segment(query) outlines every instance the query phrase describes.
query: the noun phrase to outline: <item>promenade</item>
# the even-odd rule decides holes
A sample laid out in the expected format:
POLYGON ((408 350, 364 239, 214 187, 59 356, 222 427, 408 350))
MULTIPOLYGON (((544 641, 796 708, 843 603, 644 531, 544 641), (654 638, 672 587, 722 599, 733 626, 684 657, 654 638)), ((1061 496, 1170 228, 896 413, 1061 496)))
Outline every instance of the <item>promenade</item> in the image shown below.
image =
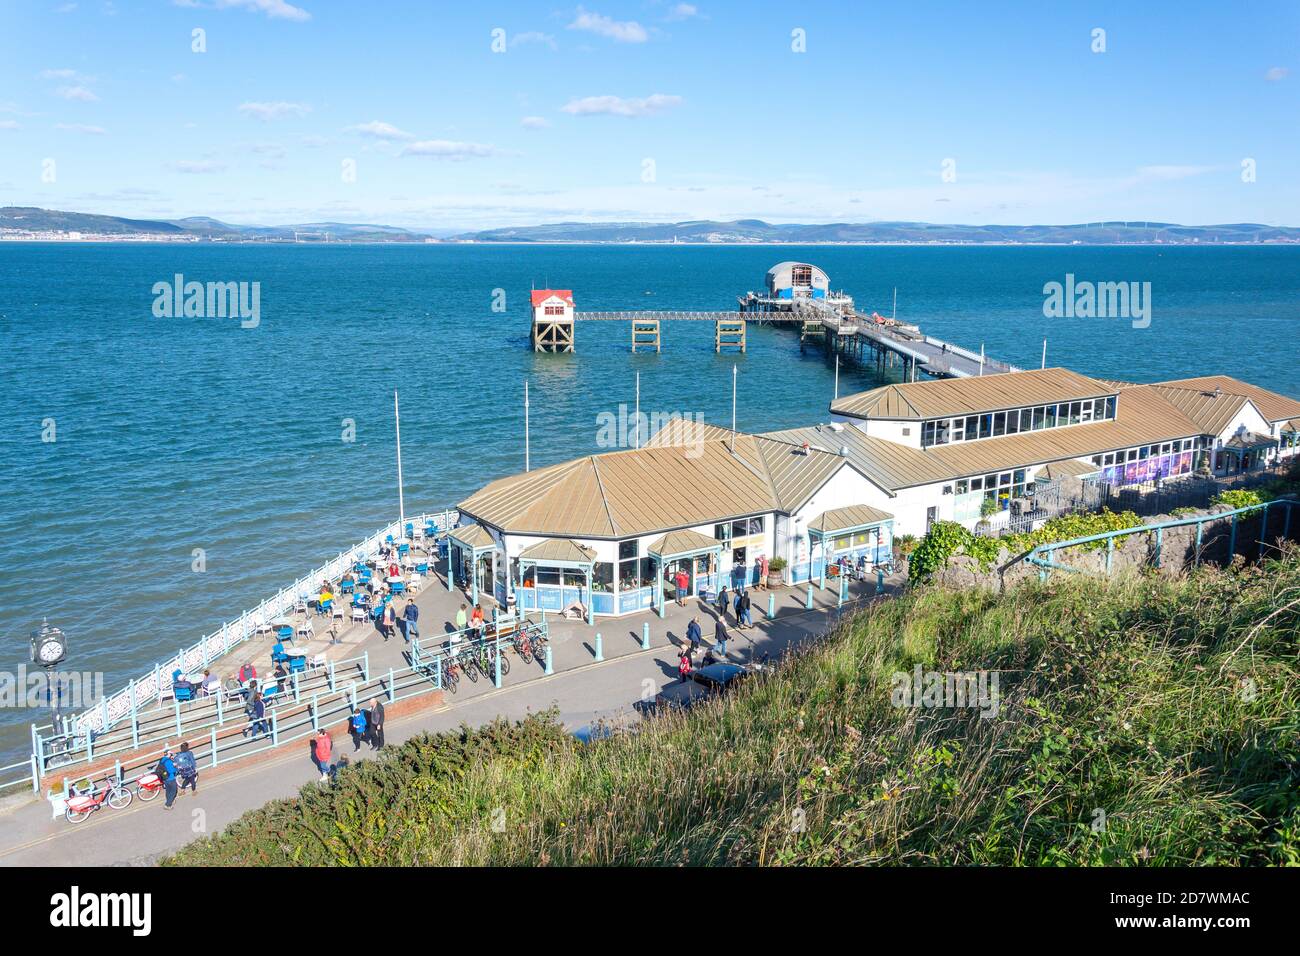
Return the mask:
MULTIPOLYGON (((499 689, 488 680, 462 681, 457 695, 447 695, 444 707, 389 721, 385 733, 390 746, 417 734, 485 724, 498 716, 514 719, 555 706, 565 727, 579 734, 600 722, 620 727, 644 719, 637 707, 651 686, 659 691, 677 681, 677 656, 690 616, 698 615, 707 644, 713 635, 714 610, 694 599, 682 608, 670 602, 664 618, 640 615, 595 626, 549 617, 554 674, 544 675, 540 663, 525 664, 511 653, 512 667, 499 689), (595 661, 595 633, 601 632, 604 661, 595 661), (650 649, 642 649, 642 624, 650 623, 650 649)), ((137 800, 122 812, 105 808, 77 827, 52 815, 45 800, 13 800, 0 806, 0 866, 63 866, 147 865, 205 834, 218 832, 245 812, 274 799, 291 798, 320 775, 311 762, 308 740, 299 740, 277 751, 201 774, 198 795, 178 797, 174 812, 163 811, 161 799, 147 804, 137 800)), ((729 614, 729 658, 742 664, 769 654, 775 661, 782 653, 824 633, 843 614, 871 599, 876 584, 853 582, 842 608, 833 589, 815 590, 813 610, 806 610, 806 587, 775 590, 775 617, 767 616, 768 592, 752 589, 754 628, 737 631, 729 614)), ((456 609, 468 601, 460 591, 448 592, 441 578, 432 578, 417 598, 424 641, 450 628, 456 609)), ((374 672, 405 666, 408 648, 398 635, 386 643, 369 625, 359 625, 348 634, 348 653, 367 652, 374 672)), ((351 740, 335 733, 335 754, 352 754, 351 740)), ((896 593, 904 581, 898 575, 886 582, 886 594, 896 593)), ((357 758, 365 759, 371 752, 364 748, 357 758)))

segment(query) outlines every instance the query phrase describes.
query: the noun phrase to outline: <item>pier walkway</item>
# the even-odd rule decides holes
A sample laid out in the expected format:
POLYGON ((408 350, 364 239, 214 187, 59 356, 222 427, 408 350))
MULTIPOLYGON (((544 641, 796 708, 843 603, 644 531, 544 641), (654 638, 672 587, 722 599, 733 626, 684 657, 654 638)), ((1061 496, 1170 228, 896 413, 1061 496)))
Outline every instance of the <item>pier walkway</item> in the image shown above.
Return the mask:
MULTIPOLYGON (((554 705, 567 729, 582 734, 598 723, 624 727, 639 722, 646 687, 671 691, 676 682, 676 659, 690 616, 698 615, 707 641, 712 636, 713 609, 692 599, 685 608, 669 602, 665 618, 649 617, 650 649, 641 648, 643 616, 606 622, 599 628, 548 616, 555 674, 545 677, 539 664, 525 665, 516 658, 500 690, 489 681, 462 681, 458 695, 446 695, 447 707, 388 721, 386 737, 391 746, 422 732, 452 731, 463 723, 478 727, 498 717, 517 719, 554 705), (596 630, 603 632, 603 661, 595 661, 593 643, 596 630)), ((200 772, 198 795, 177 797, 177 813, 163 811, 161 798, 149 804, 136 801, 123 811, 106 810, 74 828, 61 818, 53 819, 45 800, 10 800, 0 812, 0 865, 148 865, 206 833, 214 833, 269 800, 295 797, 300 787, 314 785, 319 775, 311 762, 308 742, 304 739, 251 762, 200 772)), ((824 633, 841 616, 874 597, 875 582, 852 583, 842 609, 834 589, 814 590, 814 609, 806 609, 806 587, 774 590, 775 616, 767 618, 768 592, 753 590, 756 627, 746 631, 735 630, 729 614, 730 659, 744 663, 770 653, 772 659, 824 633)), ((432 580, 417 598, 424 640, 449 628, 448 620, 466 599, 459 591, 447 592, 444 582, 432 580)), ((408 652, 399 635, 386 644, 374 631, 361 642, 375 670, 395 665, 408 652)), ((335 754, 353 756, 351 742, 335 733, 335 754)), ((901 574, 886 581, 886 594, 895 594, 904 582, 901 574)), ((364 759, 372 755, 365 749, 355 757, 364 759)))

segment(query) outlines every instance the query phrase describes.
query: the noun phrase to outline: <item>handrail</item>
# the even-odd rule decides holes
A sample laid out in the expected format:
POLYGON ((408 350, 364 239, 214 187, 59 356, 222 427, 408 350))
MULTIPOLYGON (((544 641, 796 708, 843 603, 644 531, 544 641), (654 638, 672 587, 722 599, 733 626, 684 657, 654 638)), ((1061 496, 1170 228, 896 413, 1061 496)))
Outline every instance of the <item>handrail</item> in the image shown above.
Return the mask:
MULTIPOLYGON (((1237 524, 1241 516, 1262 510, 1266 530, 1268 508, 1275 506, 1285 506, 1287 519, 1283 532, 1284 538, 1289 532, 1292 507, 1300 506, 1300 501, 1289 498, 1281 498, 1220 512, 1208 513, 1162 522, 1153 523, 1038 545, 1025 554, 1022 561, 1039 567, 1039 580, 1045 580, 1050 570, 1061 570, 1078 573, 1081 569, 1059 563, 1052 559, 1057 550, 1100 541, 1107 541, 1106 571, 1110 571, 1115 539, 1132 535, 1155 532, 1158 538, 1154 564, 1159 567, 1165 529, 1197 525, 1197 546, 1196 563, 1199 563, 1200 544, 1204 523, 1232 518, 1229 554, 1235 553, 1237 524)), ((1262 556, 1264 544, 1262 530, 1258 553, 1262 556)))
MULTIPOLYGON (((93 707, 68 719, 73 733, 84 734, 104 731, 131 714, 139 704, 160 699, 168 676, 177 668, 188 672, 203 668, 252 636, 257 628, 292 610, 300 598, 323 579, 336 580, 358 557, 373 554, 389 535, 404 536, 405 531, 399 518, 357 544, 341 551, 332 559, 233 621, 224 622, 221 627, 166 661, 155 664, 152 670, 117 693, 103 698, 93 707)), ((441 511, 408 516, 405 523, 422 529, 430 523, 439 531, 444 531, 459 519, 455 508, 441 511)))

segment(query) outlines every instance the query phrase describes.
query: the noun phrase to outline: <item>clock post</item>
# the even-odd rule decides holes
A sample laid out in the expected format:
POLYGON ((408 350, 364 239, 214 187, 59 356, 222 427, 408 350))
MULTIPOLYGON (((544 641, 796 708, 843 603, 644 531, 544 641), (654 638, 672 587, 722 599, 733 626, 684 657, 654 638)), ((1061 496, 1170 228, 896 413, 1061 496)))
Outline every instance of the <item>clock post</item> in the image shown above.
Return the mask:
POLYGON ((44 618, 41 627, 31 633, 31 658, 33 663, 45 669, 47 677, 47 694, 52 710, 54 732, 62 734, 60 707, 62 695, 62 686, 55 687, 54 668, 64 661, 67 655, 67 639, 59 628, 50 626, 44 618))

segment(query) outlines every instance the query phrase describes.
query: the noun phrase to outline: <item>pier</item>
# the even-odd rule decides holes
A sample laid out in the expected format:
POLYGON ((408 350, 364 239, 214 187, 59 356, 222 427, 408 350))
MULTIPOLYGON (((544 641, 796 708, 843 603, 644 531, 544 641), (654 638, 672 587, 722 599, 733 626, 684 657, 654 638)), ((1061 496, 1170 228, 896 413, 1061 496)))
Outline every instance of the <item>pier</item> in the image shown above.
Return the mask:
POLYGON ((785 326, 799 331, 801 346, 818 345, 829 355, 836 355, 864 368, 874 365, 879 374, 898 367, 905 380, 916 381, 918 373, 935 378, 963 378, 1021 370, 1011 364, 961 346, 923 333, 918 327, 856 310, 851 295, 830 291, 826 274, 811 264, 787 262, 768 270, 765 294, 750 292, 738 297, 736 311, 683 310, 576 310, 572 290, 535 290, 532 294, 534 351, 573 353, 576 349, 576 325, 580 322, 628 322, 631 352, 663 349, 663 322, 713 322, 715 329, 715 352, 746 351, 749 324, 785 326))

